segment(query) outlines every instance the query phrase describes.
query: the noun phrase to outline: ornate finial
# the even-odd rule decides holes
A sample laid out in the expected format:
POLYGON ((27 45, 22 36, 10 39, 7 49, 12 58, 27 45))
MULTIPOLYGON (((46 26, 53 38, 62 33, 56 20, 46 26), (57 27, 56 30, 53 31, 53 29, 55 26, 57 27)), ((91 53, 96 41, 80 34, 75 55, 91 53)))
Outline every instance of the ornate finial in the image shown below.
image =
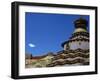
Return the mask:
POLYGON ((82 15, 81 17, 74 22, 75 26, 75 28, 81 28, 86 29, 88 23, 86 19, 83 19, 82 15))

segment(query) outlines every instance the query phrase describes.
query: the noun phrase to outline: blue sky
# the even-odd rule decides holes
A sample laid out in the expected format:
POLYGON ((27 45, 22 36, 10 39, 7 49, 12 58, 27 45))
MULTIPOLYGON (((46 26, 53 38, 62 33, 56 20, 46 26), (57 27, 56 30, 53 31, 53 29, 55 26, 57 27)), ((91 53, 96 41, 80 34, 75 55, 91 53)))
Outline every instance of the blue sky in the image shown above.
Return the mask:
MULTIPOLYGON (((73 23, 76 19, 80 18, 80 15, 63 14, 57 14, 41 13, 36 13, 26 12, 25 15, 25 52, 28 53, 32 54, 34 56, 38 56, 43 55, 49 52, 53 52, 55 53, 61 50, 63 50, 62 46, 61 48, 61 43, 62 43, 67 40, 68 40, 71 35, 74 31, 75 27, 74 28, 74 23, 73 23)), ((81 16, 88 21, 89 21, 89 16, 83 15, 85 16, 81 16)))

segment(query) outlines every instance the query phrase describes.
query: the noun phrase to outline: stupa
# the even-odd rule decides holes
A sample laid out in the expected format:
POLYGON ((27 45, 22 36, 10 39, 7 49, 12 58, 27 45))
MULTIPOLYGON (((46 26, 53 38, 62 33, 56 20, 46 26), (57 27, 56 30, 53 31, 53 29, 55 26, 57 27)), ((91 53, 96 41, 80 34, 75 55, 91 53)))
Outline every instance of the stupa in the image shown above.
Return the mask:
POLYGON ((81 16, 80 18, 74 21, 75 30, 74 31, 72 34, 72 36, 68 39, 70 40, 67 40, 60 45, 65 49, 63 50, 58 52, 57 54, 54 58, 51 64, 47 65, 47 66, 51 67, 55 66, 68 65, 89 65, 89 32, 87 30, 88 22, 87 20, 82 18, 81 16))

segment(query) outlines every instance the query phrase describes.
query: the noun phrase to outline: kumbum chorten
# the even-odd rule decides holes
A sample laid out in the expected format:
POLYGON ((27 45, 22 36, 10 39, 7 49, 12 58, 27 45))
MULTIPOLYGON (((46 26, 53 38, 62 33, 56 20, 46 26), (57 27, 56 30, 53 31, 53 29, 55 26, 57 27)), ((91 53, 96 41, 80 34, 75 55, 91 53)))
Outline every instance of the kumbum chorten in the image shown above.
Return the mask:
POLYGON ((74 32, 73 32, 71 37, 69 38, 70 39, 62 43, 62 48, 63 46, 64 50, 58 52, 57 55, 54 56, 52 63, 48 64, 47 67, 59 66, 64 65, 89 65, 89 34, 87 30, 88 21, 82 18, 80 18, 74 21, 74 23, 75 28, 74 32))

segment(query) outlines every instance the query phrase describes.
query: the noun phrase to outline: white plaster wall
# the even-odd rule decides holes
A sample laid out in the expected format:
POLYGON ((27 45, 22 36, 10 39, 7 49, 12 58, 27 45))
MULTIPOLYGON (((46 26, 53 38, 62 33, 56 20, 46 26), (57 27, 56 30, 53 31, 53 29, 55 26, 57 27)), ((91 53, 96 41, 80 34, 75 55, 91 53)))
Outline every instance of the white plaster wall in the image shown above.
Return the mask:
POLYGON ((89 42, 88 41, 84 42, 86 41, 77 41, 69 43, 69 48, 73 50, 78 49, 79 48, 84 50, 89 49, 89 42))

